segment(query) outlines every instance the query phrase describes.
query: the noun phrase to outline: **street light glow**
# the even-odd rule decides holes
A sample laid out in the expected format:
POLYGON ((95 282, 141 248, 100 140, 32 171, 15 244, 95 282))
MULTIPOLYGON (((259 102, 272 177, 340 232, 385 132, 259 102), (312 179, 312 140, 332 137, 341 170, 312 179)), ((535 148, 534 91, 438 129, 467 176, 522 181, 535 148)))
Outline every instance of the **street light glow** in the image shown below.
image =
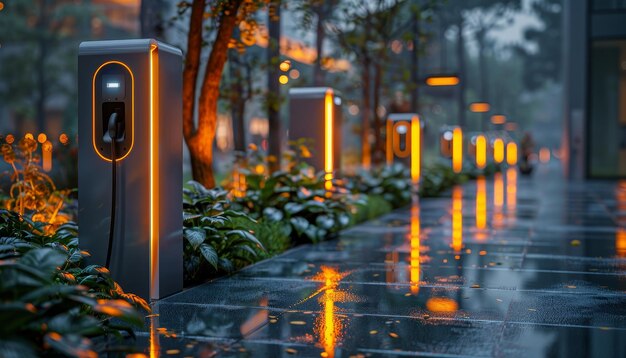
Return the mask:
POLYGON ((470 111, 476 113, 484 113, 489 111, 490 110, 490 106, 489 103, 483 102, 475 102, 470 105, 470 111))
POLYGON ((506 119, 507 119, 505 115, 497 114, 499 115, 493 115, 491 118, 491 122, 494 124, 502 124, 506 123, 506 119))
POLYGON ((426 79, 426 84, 429 86, 453 86, 458 85, 460 81, 458 77, 456 76, 432 76, 427 78, 426 79))

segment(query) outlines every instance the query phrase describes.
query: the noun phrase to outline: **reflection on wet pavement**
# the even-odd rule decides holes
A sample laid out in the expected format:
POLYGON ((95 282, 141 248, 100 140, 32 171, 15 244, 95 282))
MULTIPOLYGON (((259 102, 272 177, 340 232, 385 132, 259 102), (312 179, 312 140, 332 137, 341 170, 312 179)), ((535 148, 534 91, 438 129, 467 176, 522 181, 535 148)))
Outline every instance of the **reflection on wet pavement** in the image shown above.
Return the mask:
POLYGON ((232 276, 189 289, 155 304, 148 331, 138 333, 138 346, 148 356, 292 356, 325 357, 424 355, 430 356, 577 357, 626 357, 626 182, 570 183, 563 181, 556 170, 541 166, 534 178, 525 178, 513 169, 454 188, 441 198, 416 200, 408 207, 343 232, 337 240, 294 248, 285 254, 252 266, 232 276))

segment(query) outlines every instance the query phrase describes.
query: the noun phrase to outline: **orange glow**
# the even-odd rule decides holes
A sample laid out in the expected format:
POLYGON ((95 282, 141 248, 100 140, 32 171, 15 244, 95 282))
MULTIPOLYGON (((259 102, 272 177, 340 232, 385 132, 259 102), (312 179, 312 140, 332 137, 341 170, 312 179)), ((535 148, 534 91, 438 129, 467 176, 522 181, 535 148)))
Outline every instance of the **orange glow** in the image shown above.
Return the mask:
POLYGON ((470 111, 476 113, 484 113, 489 111, 490 110, 490 106, 488 103, 484 102, 475 102, 477 103, 472 103, 470 106, 470 111))
POLYGON ((284 75, 280 75, 279 78, 280 85, 281 84, 287 84, 289 80, 288 76, 284 75))
POLYGON ((493 223, 494 228, 501 228, 503 220, 502 210, 504 203, 504 183, 502 173, 498 172, 494 176, 494 185, 493 189, 494 195, 494 202, 493 223))
POLYGON ((24 138, 27 139, 34 140, 34 137, 32 133, 26 133, 24 138))
POLYGON ((476 228, 481 230, 486 228, 487 207, 486 190, 486 180, 484 176, 479 176, 476 181, 476 188, 477 192, 476 195, 476 228))
POLYGON ((509 142, 506 147, 506 151, 507 163, 510 165, 516 165, 518 160, 518 156, 517 145, 515 142, 509 142))
POLYGON ((150 253, 151 251, 150 260, 150 296, 154 299, 158 299, 159 295, 158 279, 159 275, 159 253, 158 249, 159 245, 159 222, 158 218, 159 208, 159 200, 158 196, 159 184, 158 147, 156 141, 159 134, 158 119, 159 121, 158 104, 158 72, 154 69, 158 67, 158 52, 157 45, 153 44, 151 46, 149 67, 150 77, 150 253))
POLYGON ((426 80, 426 84, 429 86, 454 86, 458 84, 459 84, 459 78, 455 76, 439 76, 435 77, 428 77, 426 80))
POLYGON ((321 313, 316 319, 315 326, 315 330, 319 338, 320 343, 324 350, 325 357, 334 357, 336 344, 342 338, 343 325, 340 318, 335 315, 336 308, 334 302, 346 302, 350 300, 350 295, 338 289, 339 283, 349 272, 342 273, 331 267, 321 266, 321 272, 314 276, 312 280, 320 281, 324 281, 324 286, 318 291, 311 296, 316 295, 320 292, 323 292, 319 299, 322 308, 321 313))
POLYGON ((49 141, 45 141, 42 145, 42 169, 46 172, 50 172, 52 169, 52 143, 49 141))
POLYGON ((149 327, 150 330, 149 335, 149 352, 150 358, 159 358, 161 349, 158 328, 158 315, 151 315, 149 318, 150 322, 149 327))
POLYGON ((546 163, 550 161, 550 155, 551 157, 550 149, 544 147, 540 149, 539 155, 539 159, 541 163, 546 163))
POLYGON ((233 188, 232 192, 234 197, 241 198, 245 197, 247 188, 246 176, 239 171, 239 168, 235 168, 233 172, 233 188))
POLYGON ((498 138, 493 141, 494 161, 499 164, 503 162, 504 160, 504 142, 502 139, 498 138))
POLYGON ((491 118, 491 122, 494 124, 504 124, 506 121, 506 116, 502 115, 493 115, 491 118))
POLYGON ((475 155, 476 165, 479 169, 483 169, 486 165, 487 157, 487 141, 484 135, 478 135, 476 138, 475 155))
POLYGON ((8 134, 5 138, 6 143, 11 144, 13 143, 15 139, 13 135, 12 134, 8 134))
POLYGON ((279 69, 284 72, 288 72, 291 67, 291 62, 288 60, 284 60, 286 61, 281 62, 279 66, 279 69))
POLYGON ((505 125, 505 130, 509 131, 513 131, 517 130, 517 124, 513 122, 510 122, 505 125))
POLYGON ((325 112, 324 116, 325 126, 325 141, 324 145, 325 149, 324 155, 325 185, 325 190, 332 190, 332 183, 334 168, 334 160, 333 145, 334 139, 333 135, 334 117, 334 94, 332 89, 327 89, 325 96, 325 112))
POLYGON ((421 173, 421 124, 419 116, 413 116, 411 122, 411 175, 412 181, 414 185, 418 184, 420 179, 421 173))
MULTIPOLYGON (((96 84, 95 84, 97 75, 102 68, 110 64, 117 64, 122 66, 129 72, 131 79, 131 134, 132 132, 130 148, 124 156, 115 159, 119 162, 128 156, 134 147, 134 139, 135 135, 134 126, 135 105, 134 96, 134 74, 128 66, 122 62, 116 61, 107 61, 98 67, 98 68, 94 73, 92 80, 92 142, 94 150, 100 158, 111 163, 111 159, 107 158, 102 154, 99 151, 96 144, 96 131, 95 133, 96 126, 95 122, 96 114, 96 101, 95 97, 96 93, 96 84)), ((152 56, 151 54, 150 71, 150 76, 152 81, 152 56)))
POLYGON ((69 141, 69 137, 64 133, 63 133, 59 136, 59 140, 61 144, 66 145, 67 145, 69 141))
POLYGON ((420 233, 421 229, 420 220, 420 211, 418 202, 414 202, 411 207, 410 228, 410 290, 412 294, 416 295, 419 293, 420 275, 420 233))
POLYGON ((42 144, 46 142, 47 140, 47 135, 44 133, 40 133, 37 138, 37 141, 42 144))
MULTIPOLYGON (((269 311, 266 309, 259 309, 256 313, 252 314, 249 318, 240 325, 240 332, 242 336, 244 336, 250 333, 257 328, 262 326, 268 322, 269 315, 269 311)), ((262 297, 259 301, 258 306, 263 307, 267 307, 269 300, 267 297, 262 297)))
POLYGON ((426 307, 429 311, 439 313, 449 313, 454 312, 458 310, 458 303, 454 300, 450 298, 444 297, 430 297, 426 303, 426 307))
POLYGON ((456 186, 453 188, 452 199, 452 247, 454 251, 458 253, 461 251, 462 247, 463 231, 462 233, 463 221, 463 215, 462 211, 463 207, 463 190, 461 186, 456 186))
POLYGON ((626 256, 626 229, 621 227, 617 229, 615 241, 616 253, 618 257, 625 258, 626 256))
POLYGON ((4 4, 3 2, 0 2, 0 11, 2 11, 3 10, 5 5, 4 4))
POLYGON ((517 184, 517 170, 514 168, 509 168, 506 173, 507 189, 507 211, 514 212, 516 208, 517 184))
POLYGON ((296 69, 292 69, 289 73, 289 77, 293 79, 298 79, 300 76, 300 72, 296 69))
POLYGON ((463 146, 463 135, 462 131, 460 127, 456 127, 453 131, 452 148, 452 161, 453 169, 455 173, 460 173, 462 169, 462 164, 463 157, 462 159, 463 153, 462 154, 463 146))

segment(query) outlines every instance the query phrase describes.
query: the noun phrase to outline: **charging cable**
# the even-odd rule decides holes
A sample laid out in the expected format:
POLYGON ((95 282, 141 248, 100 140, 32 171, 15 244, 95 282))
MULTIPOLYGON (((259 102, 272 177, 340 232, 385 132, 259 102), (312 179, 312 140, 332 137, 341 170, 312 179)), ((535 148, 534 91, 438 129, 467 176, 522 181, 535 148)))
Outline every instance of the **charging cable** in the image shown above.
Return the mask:
POLYGON ((106 260, 106 267, 110 269, 110 264, 115 228, 116 206, 116 186, 117 178, 116 169, 117 165, 116 160, 116 143, 118 139, 118 113, 115 112, 110 115, 108 123, 108 135, 111 140, 111 152, 112 174, 112 186, 111 209, 110 226, 109 233, 108 246, 106 260))

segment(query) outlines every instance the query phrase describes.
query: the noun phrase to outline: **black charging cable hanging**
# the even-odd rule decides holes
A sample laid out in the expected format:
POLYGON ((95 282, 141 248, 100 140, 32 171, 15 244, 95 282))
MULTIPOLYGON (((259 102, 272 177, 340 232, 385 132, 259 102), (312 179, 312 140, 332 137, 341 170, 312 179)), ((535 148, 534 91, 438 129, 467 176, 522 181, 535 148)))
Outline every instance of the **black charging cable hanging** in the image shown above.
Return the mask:
POLYGON ((116 143, 118 139, 118 113, 115 112, 110 115, 108 123, 108 135, 111 141, 111 152, 112 174, 112 185, 111 210, 109 234, 108 245, 106 260, 106 267, 110 269, 110 263, 113 244, 115 228, 116 206, 116 188, 117 178, 116 169, 117 165, 116 150, 116 143))

